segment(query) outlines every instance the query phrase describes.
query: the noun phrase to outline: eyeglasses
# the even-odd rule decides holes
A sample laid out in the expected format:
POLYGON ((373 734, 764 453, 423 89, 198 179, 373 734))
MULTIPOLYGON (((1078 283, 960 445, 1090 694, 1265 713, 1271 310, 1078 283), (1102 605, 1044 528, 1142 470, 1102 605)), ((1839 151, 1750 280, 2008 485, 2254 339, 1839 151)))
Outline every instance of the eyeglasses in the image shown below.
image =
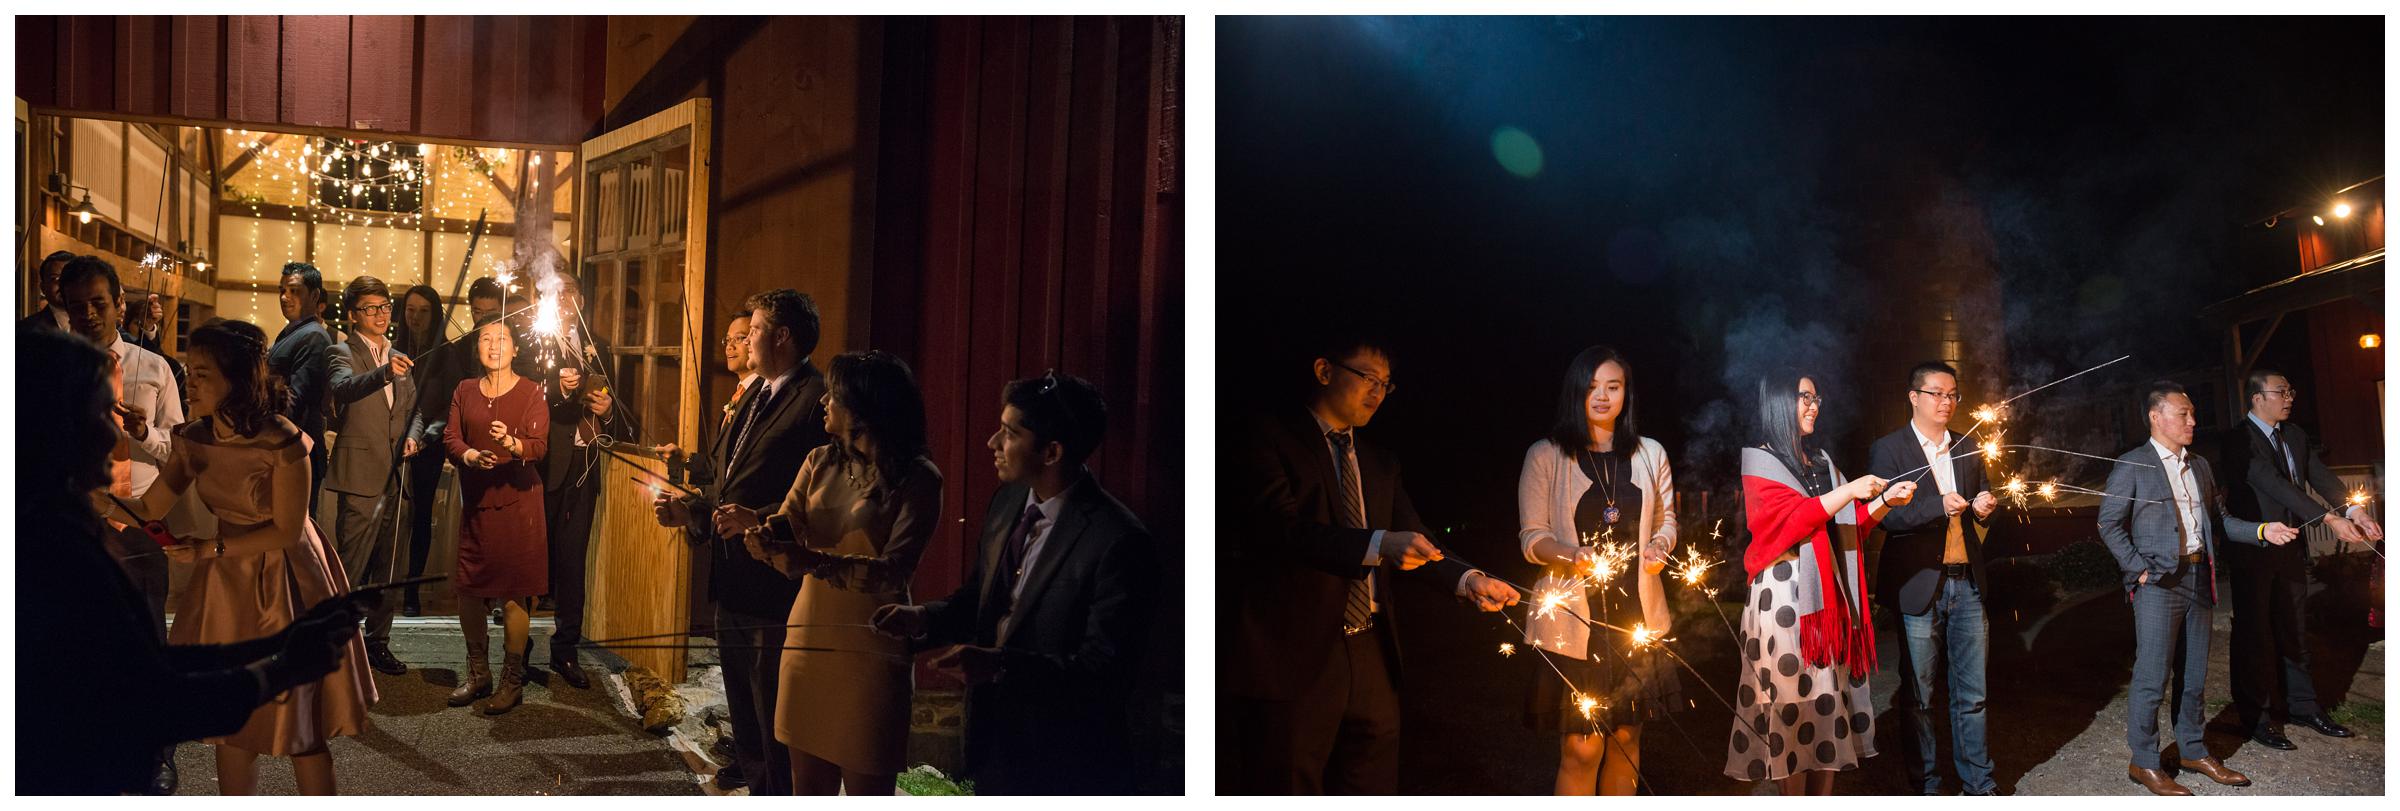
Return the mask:
POLYGON ((1815 407, 1821 406, 1822 399, 1819 395, 1811 393, 1802 393, 1798 395, 1798 402, 1804 405, 1815 407))
POLYGON ((387 314, 392 311, 392 304, 386 303, 377 305, 361 305, 352 308, 352 312, 357 315, 366 315, 387 314))
POLYGON ((2260 393, 2273 396, 2287 400, 2296 400, 2297 392, 2292 389, 2264 389, 2260 393))
POLYGON ((749 342, 749 337, 746 333, 737 335, 731 335, 722 339, 722 344, 726 347, 732 347, 738 345, 747 345, 749 342))
POLYGON ((1958 393, 1941 393, 1919 389, 1911 389, 1912 392, 1926 395, 1938 399, 1945 400, 1954 405, 1960 402, 1963 398, 1958 393))
POLYGON ((1350 372, 1388 396, 1396 391, 1397 386, 1394 382, 1381 378, 1376 377, 1337 361, 1327 360, 1331 365, 1350 372))

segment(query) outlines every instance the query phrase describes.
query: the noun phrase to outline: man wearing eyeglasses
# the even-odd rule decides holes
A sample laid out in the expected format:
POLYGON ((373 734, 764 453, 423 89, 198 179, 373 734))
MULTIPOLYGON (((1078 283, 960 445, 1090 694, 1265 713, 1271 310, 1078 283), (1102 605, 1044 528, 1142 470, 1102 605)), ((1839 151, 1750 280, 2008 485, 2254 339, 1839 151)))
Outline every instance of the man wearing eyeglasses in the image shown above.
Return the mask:
POLYGON ((1893 704, 1903 720, 1903 763, 1912 787, 1927 795, 1941 794, 1930 700, 1937 680, 1946 673, 1953 765, 1967 796, 1996 793, 1988 744, 1985 691, 1989 625, 1984 612, 1985 563, 1982 532, 1997 503, 1986 487, 1982 457, 1952 451, 1962 445, 1972 454, 1974 442, 1946 429, 1960 400, 1956 368, 1936 360, 1913 366, 1908 375, 1909 424, 1877 440, 1871 448, 1869 473, 1888 480, 1913 481, 1939 490, 1940 500, 1921 498, 1891 509, 1881 524, 1886 536, 1879 557, 1876 592, 1900 615, 1907 650, 1899 660, 1901 679, 1893 704))
MULTIPOLYGON (((335 545, 352 584, 380 583, 398 579, 395 556, 399 529, 406 514, 399 492, 398 461, 421 450, 408 430, 418 393, 413 376, 414 359, 396 349, 388 338, 394 308, 386 284, 373 276, 358 276, 345 285, 342 302, 351 323, 348 339, 329 348, 330 385, 336 438, 324 489, 337 496, 335 545)), ((399 676, 408 670, 389 649, 395 601, 383 600, 368 612, 365 634, 369 665, 378 672, 399 676)))
POLYGON ((19 321, 20 326, 31 329, 64 332, 70 332, 70 316, 61 304, 60 280, 67 263, 77 257, 72 251, 59 250, 45 257, 37 268, 37 286, 44 306, 19 321))
MULTIPOLYGON (((2329 718, 2314 693, 2304 628, 2309 556, 2305 542, 2278 544, 2233 543, 2224 550, 2232 587, 2233 626, 2230 668, 2234 701, 2242 724, 2253 740, 2275 750, 2298 749, 2269 716, 2277 708, 2291 722, 2331 737, 2350 738, 2353 732, 2329 718)), ((2242 486, 2228 487, 2228 512, 2241 518, 2301 526, 2320 519, 2344 544, 2381 540, 2382 533, 2363 505, 2346 505, 2347 489, 2310 448, 2307 433, 2289 421, 2298 395, 2287 377, 2262 368, 2247 375, 2244 392, 2249 411, 2237 427, 2240 435, 2225 443, 2228 470, 2240 472, 2242 486)))
POLYGON ((1412 505, 1393 456, 1354 438, 1395 389, 1388 353, 1374 342, 1351 337, 1328 343, 1314 357, 1305 409, 1285 406, 1231 437, 1223 469, 1224 525, 1218 549, 1219 761, 1218 790, 1228 794, 1391 794, 1398 786, 1400 652, 1389 596, 1395 573, 1460 597, 1483 611, 1497 611, 1520 600, 1515 589, 1445 555, 1412 505))

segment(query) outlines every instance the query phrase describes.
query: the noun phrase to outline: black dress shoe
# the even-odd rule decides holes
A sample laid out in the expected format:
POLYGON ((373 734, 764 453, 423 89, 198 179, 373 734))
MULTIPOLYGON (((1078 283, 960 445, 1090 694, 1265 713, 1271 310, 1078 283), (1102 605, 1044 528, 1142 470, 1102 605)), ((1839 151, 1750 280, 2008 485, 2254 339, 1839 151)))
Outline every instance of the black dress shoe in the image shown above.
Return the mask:
POLYGON ((2329 716, 2318 714, 2316 715, 2295 715, 2288 720, 2292 723, 2307 727, 2319 733, 2330 737, 2343 738, 2353 737, 2354 733, 2349 729, 2333 721, 2329 716))
POLYGON ((550 669, 569 685, 579 689, 588 689, 590 685, 590 680, 578 663, 572 660, 555 660, 550 664, 550 669))
POLYGON ((748 787, 748 783, 745 776, 737 764, 728 763, 717 771, 714 778, 714 786, 721 791, 731 791, 748 787))
POLYGON ((422 609, 420 603, 411 601, 404 604, 402 611, 403 616, 414 618, 422 616, 422 609))
POLYGON ((174 751, 171 746, 165 754, 146 791, 154 796, 166 796, 173 795, 179 786, 179 775, 174 757, 174 751))
POLYGON ((2278 725, 2262 722, 2253 728, 2251 738, 2262 745, 2275 749, 2288 751, 2297 749, 2297 746, 2284 735, 2278 725))
POLYGON ((367 646, 368 662, 375 671, 390 675, 404 675, 408 668, 394 656, 386 643, 371 643, 367 646))

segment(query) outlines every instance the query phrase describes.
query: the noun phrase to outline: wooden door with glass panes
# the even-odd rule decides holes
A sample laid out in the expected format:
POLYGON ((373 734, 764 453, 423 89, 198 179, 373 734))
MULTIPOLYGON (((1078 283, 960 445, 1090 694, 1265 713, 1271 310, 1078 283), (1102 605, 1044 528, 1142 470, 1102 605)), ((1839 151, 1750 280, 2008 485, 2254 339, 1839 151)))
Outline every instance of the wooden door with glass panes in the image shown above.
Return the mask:
MULTIPOLYGON (((695 99, 583 143, 579 230, 575 242, 590 327, 609 352, 605 364, 617 408, 625 408, 634 426, 603 459, 602 493, 595 515, 585 636, 591 639, 675 633, 689 629, 690 556, 678 530, 661 529, 654 521, 651 500, 666 472, 664 462, 642 451, 668 444, 691 450, 698 443, 702 331, 692 302, 704 301, 709 100, 695 99)), ((685 653, 678 649, 624 649, 618 654, 674 683, 683 679, 685 653)))

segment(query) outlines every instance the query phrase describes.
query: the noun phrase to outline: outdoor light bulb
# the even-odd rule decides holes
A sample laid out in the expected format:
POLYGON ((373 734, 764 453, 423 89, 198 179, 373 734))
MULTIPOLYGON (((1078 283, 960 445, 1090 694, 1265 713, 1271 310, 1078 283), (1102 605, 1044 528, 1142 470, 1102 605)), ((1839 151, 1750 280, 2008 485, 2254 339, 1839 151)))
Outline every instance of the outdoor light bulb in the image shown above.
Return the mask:
POLYGON ((80 223, 85 224, 89 224, 92 218, 92 213, 88 211, 78 211, 76 215, 80 223))
POLYGON ((2323 226, 2326 224, 2324 218, 2320 215, 2312 215, 2312 220, 2319 226, 2323 226))
POLYGON ((2345 202, 2337 202, 2333 207, 2332 211, 2335 217, 2340 218, 2345 218, 2350 215, 2352 210, 2350 205, 2345 202))
POLYGON ((2380 347, 2381 340, 2379 334, 2375 333, 2368 333, 2360 336, 2358 343, 2362 349, 2375 349, 2380 347))

